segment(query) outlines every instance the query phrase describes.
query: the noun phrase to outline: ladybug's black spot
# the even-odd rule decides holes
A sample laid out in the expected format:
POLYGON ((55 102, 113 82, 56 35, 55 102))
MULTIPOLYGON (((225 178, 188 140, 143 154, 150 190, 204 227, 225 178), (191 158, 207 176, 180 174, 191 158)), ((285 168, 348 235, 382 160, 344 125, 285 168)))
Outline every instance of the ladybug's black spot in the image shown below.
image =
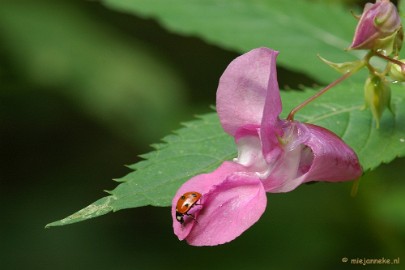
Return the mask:
POLYGON ((197 194, 193 193, 192 194, 193 197, 197 197, 197 194))
POLYGON ((189 207, 189 204, 187 203, 183 205, 186 207, 189 207))
POLYGON ((185 200, 185 196, 184 195, 180 197, 182 200, 185 200))

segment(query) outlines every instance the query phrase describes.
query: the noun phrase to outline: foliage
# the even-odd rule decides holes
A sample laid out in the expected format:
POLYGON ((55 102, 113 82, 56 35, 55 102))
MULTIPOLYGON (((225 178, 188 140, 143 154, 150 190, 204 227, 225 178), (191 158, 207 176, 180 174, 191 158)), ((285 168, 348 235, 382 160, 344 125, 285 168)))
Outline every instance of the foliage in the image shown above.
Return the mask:
MULTIPOLYGON (((365 1, 347 0, 306 0, 290 1, 281 18, 302 23, 296 26, 276 22, 256 8, 267 4, 263 0, 245 1, 231 0, 203 1, 127 0, 128 8, 116 1, 28 0, 3 0, 0 9, 0 136, 1 163, 0 168, 0 201, 3 206, 1 264, 3 269, 179 269, 179 254, 191 262, 193 269, 345 269, 342 258, 398 258, 405 254, 405 185, 404 176, 405 157, 383 165, 403 150, 400 125, 404 123, 402 108, 403 86, 395 85, 392 90, 395 118, 387 109, 382 116, 379 132, 369 132, 373 126, 369 111, 356 110, 363 107, 362 92, 365 76, 359 74, 328 93, 296 115, 297 120, 305 120, 314 105, 321 113, 341 108, 330 95, 344 100, 356 99, 353 114, 346 114, 347 118, 360 117, 349 129, 332 117, 310 120, 331 128, 355 145, 369 134, 368 147, 356 148, 364 166, 374 168, 354 183, 304 185, 289 194, 268 194, 268 209, 254 228, 230 244, 215 248, 191 248, 174 236, 168 207, 138 207, 72 226, 49 230, 42 229, 45 223, 73 212, 105 195, 102 190, 129 187, 125 181, 146 182, 140 171, 148 168, 152 178, 158 156, 172 147, 166 141, 156 145, 159 149, 143 156, 146 160, 131 166, 133 172, 126 176, 130 169, 121 165, 138 162, 137 154, 151 151, 149 145, 178 128, 180 121, 190 121, 196 113, 200 116, 185 127, 169 136, 168 141, 180 147, 182 140, 177 134, 191 136, 190 132, 206 132, 198 127, 210 120, 212 132, 219 129, 215 113, 208 107, 214 103, 216 87, 220 74, 232 59, 255 46, 268 46, 280 50, 278 75, 280 86, 285 89, 307 89, 305 93, 283 91, 284 118, 292 107, 309 95, 317 85, 328 83, 340 76, 316 58, 318 43, 326 37, 320 36, 317 41, 300 37, 300 31, 317 21, 316 27, 340 32, 324 32, 327 36, 340 36, 344 43, 320 54, 333 62, 353 61, 359 57, 343 52, 350 43, 356 21, 350 14, 351 9, 357 15, 365 1), (193 30, 191 24, 198 18, 222 32, 209 39, 201 28, 193 30), (233 5, 242 7, 248 4, 253 6, 234 14, 242 19, 246 17, 253 21, 232 22, 225 16, 233 5), (386 134, 389 139, 380 159, 378 149, 373 149, 386 134), (204 3, 226 8, 218 11, 215 17, 204 7, 204 3), (326 12, 339 15, 339 22, 324 21, 326 12), (186 15, 191 21, 172 28, 177 18, 183 22, 186 15), (359 187, 356 196, 350 197, 352 186, 359 187), (124 176, 119 184, 109 179, 124 176), (263 21, 263 25, 253 23, 256 17, 263 21), (307 11, 307 4, 319 13, 307 11), (357 6, 342 6, 349 1, 357 6), (248 28, 249 32, 238 31, 242 27, 248 28), (284 33, 271 25, 284 28, 284 33), (245 46, 250 39, 256 43, 245 46), (189 30, 181 32, 179 27, 189 30)), ((221 147, 214 145, 220 158, 230 159, 237 153, 232 139, 220 131, 217 142, 226 141, 221 147)), ((89 217, 115 210, 106 203, 112 197, 106 197, 95 203, 106 207, 85 208, 89 217)), ((139 195, 136 200, 157 204, 155 195, 146 199, 139 195)), ((265 0, 274 4, 274 15, 283 4, 276 0, 265 0)), ((201 166, 192 168, 191 175, 203 170, 201 166)), ((401 10, 405 10, 405 0, 397 1, 401 10)), ((177 174, 187 175, 178 163, 177 174)), ((209 172, 209 159, 201 158, 209 172)), ((171 199, 168 190, 162 206, 171 199)), ((184 180, 179 180, 171 185, 172 190, 184 180)), ((196 147, 190 142, 182 148, 196 147)))
MULTIPOLYGON (((155 151, 142 156, 146 160, 131 166, 135 171, 120 179, 121 183, 109 196, 99 200, 80 211, 66 218, 48 225, 52 226, 63 225, 84 220, 105 214, 111 211, 148 205, 159 206, 169 206, 175 192, 182 183, 192 176, 213 170, 224 160, 229 160, 236 156, 236 148, 230 137, 222 130, 215 112, 200 117, 200 119, 188 123, 174 134, 163 139, 165 144, 154 145, 155 151)), ((381 129, 376 129, 372 116, 368 111, 362 110, 364 103, 362 92, 362 85, 351 84, 349 88, 345 86, 339 86, 316 102, 308 106, 296 116, 298 120, 319 125, 328 128, 344 139, 357 153, 364 170, 371 170, 383 163, 387 163, 399 156, 405 156, 405 128, 403 124, 405 119, 405 107, 401 105, 405 100, 405 91, 399 87, 394 88, 394 115, 387 113, 383 117, 381 129)), ((301 101, 312 95, 313 91, 308 90, 303 93, 295 91, 289 91, 282 94, 285 114, 301 101)))
POLYGON ((326 4, 322 1, 315 3, 304 0, 294 1, 293 6, 289 1, 279 0, 259 0, 255 1, 233 0, 218 1, 214 0, 203 1, 193 0, 189 1, 175 0, 102 0, 108 7, 147 18, 155 18, 165 27, 179 34, 199 37, 222 48, 244 52, 254 48, 263 46, 272 48, 281 52, 278 62, 287 68, 307 74, 319 81, 324 83, 333 80, 336 75, 332 70, 325 69, 325 65, 316 58, 318 54, 333 60, 350 60, 344 49, 349 47, 357 21, 350 15, 350 11, 336 5, 326 4), (310 68, 307 63, 311 63, 310 68))
MULTIPOLYGON (((64 84, 75 91, 60 91, 91 114, 114 129, 127 125, 126 137, 131 139, 135 135, 144 139, 163 126, 149 125, 155 122, 164 111, 170 111, 180 104, 183 87, 174 73, 169 70, 162 59, 157 60, 153 57, 145 57, 151 50, 135 39, 131 39, 131 45, 121 39, 114 29, 99 30, 83 13, 67 3, 55 3, 43 1, 35 4, 25 0, 24 9, 9 0, 5 9, 0 10, 2 31, 16 65, 22 66, 27 78, 38 84, 49 87, 64 84), (157 80, 146 69, 166 78, 157 80), (89 45, 88 33, 92 33, 91 39, 97 47, 89 45), (73 24, 69 23, 72 16, 79 18, 73 24), (139 55, 132 57, 134 45, 139 55), (118 53, 112 54, 105 53, 111 49, 118 53), (38 35, 25 35, 28 31, 38 35), (136 106, 132 106, 132 101, 138 101, 136 106)), ((280 51, 279 64, 291 71, 302 73, 321 83, 331 82, 337 75, 316 58, 317 54, 341 62, 362 57, 356 52, 345 52, 351 41, 356 20, 350 17, 349 10, 337 4, 299 0, 292 4, 283 0, 266 1, 260 0, 251 2, 240 0, 217 1, 145 0, 103 0, 106 6, 123 12, 157 20, 164 27, 177 34, 198 37, 214 45, 241 53, 255 47, 268 46, 280 51)), ((224 160, 228 160, 237 155, 233 142, 221 129, 215 113, 211 113, 187 124, 181 129, 163 139, 163 143, 154 145, 155 151, 142 156, 145 160, 129 167, 135 171, 118 180, 120 184, 106 197, 99 200, 75 214, 51 225, 61 225, 83 220, 121 209, 147 205, 168 206, 177 187, 191 176, 211 170, 224 160)), ((365 170, 369 170, 404 155, 404 93, 402 85, 393 86, 393 115, 387 112, 383 116, 380 129, 376 130, 369 113, 363 110, 361 76, 355 76, 350 84, 346 83, 326 95, 318 102, 306 108, 297 115, 297 119, 321 125, 334 131, 355 149, 365 170)), ((284 114, 312 93, 308 89, 304 94, 291 91, 283 93, 284 114)))

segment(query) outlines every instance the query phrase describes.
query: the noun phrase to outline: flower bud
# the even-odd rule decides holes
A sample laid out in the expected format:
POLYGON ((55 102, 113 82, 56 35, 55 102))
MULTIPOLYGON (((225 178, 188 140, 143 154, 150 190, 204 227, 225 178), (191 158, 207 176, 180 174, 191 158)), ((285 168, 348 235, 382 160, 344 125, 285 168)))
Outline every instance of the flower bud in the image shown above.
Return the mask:
POLYGON ((390 54, 394 50, 401 47, 403 32, 400 17, 396 8, 389 0, 377 0, 375 4, 367 3, 358 23, 352 43, 349 49, 364 49, 386 51, 386 55, 390 54))
POLYGON ((370 77, 366 80, 365 87, 365 96, 366 106, 370 108, 373 116, 376 121, 377 128, 379 128, 379 122, 381 118, 382 114, 387 106, 391 111, 390 102, 391 96, 389 84, 385 77, 382 77, 374 75, 370 75, 370 77))

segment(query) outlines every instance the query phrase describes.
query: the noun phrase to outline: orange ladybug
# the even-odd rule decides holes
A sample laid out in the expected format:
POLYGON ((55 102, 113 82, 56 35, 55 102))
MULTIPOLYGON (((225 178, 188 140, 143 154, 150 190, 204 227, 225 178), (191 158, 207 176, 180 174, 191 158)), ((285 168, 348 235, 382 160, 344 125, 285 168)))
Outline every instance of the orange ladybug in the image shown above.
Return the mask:
POLYGON ((182 195, 177 202, 176 209, 176 220, 181 224, 185 223, 184 222, 184 215, 190 216, 195 220, 194 216, 192 214, 188 214, 188 211, 195 205, 200 205, 196 203, 201 197, 202 195, 197 192, 193 191, 191 192, 187 192, 182 195))

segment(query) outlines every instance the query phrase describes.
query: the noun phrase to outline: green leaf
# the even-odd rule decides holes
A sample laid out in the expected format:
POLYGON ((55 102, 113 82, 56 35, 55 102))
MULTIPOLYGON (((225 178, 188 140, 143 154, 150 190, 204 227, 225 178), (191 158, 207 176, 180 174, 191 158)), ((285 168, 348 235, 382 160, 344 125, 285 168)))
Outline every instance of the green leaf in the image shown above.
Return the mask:
POLYGON ((166 206, 170 205, 172 198, 179 186, 192 176, 205 172, 213 171, 223 160, 228 160, 236 156, 236 149, 233 143, 233 138, 224 133, 221 129, 217 115, 214 113, 201 116, 199 120, 184 124, 184 127, 173 134, 163 138, 164 144, 157 144, 153 146, 156 150, 141 157, 147 159, 129 167, 135 170, 135 171, 116 181, 122 182, 115 190, 111 191, 111 195, 96 202, 76 213, 60 221, 52 223, 46 226, 52 226, 63 225, 84 220, 105 214, 110 211, 115 211, 126 208, 130 208, 148 205, 159 206, 166 206))
MULTIPOLYGON (((216 113, 211 113, 201 117, 197 120, 188 123, 174 134, 163 139, 163 144, 154 145, 155 151, 142 156, 145 160, 132 166, 135 171, 118 180, 122 182, 108 197, 101 199, 80 211, 62 220, 46 225, 57 226, 81 221, 105 214, 111 211, 148 205, 159 206, 169 206, 173 196, 181 184, 194 175, 214 170, 223 160, 231 160, 237 154, 233 139, 222 130, 216 113)), ((394 115, 387 110, 383 115, 380 124, 380 128, 376 130, 375 123, 369 110, 362 110, 364 104, 362 84, 347 84, 336 87, 297 113, 296 120, 320 125, 333 131, 347 142, 357 153, 364 170, 370 170, 399 156, 405 156, 405 90, 403 85, 397 85, 393 86, 392 98, 394 115)), ((285 118, 289 111, 305 99, 314 94, 314 91, 307 90, 303 92, 290 91, 282 92, 283 108, 282 118, 285 118)))
POLYGON ((349 52, 352 56, 345 51, 351 43, 357 21, 351 14, 349 9, 344 10, 341 6, 323 3, 319 0, 315 3, 305 0, 286 1, 282 0, 258 0, 254 1, 238 0, 229 0, 225 1, 211 0, 200 1, 193 0, 103 0, 106 6, 142 17, 156 19, 165 27, 171 31, 184 35, 200 37, 208 42, 222 47, 226 49, 244 52, 257 47, 270 47, 281 52, 277 63, 292 70, 307 74, 321 82, 327 82, 336 78, 336 74, 332 69, 328 69, 317 57, 318 54, 334 62, 354 61, 363 53, 358 51, 349 52), (307 68, 309 62, 312 68, 307 68))

